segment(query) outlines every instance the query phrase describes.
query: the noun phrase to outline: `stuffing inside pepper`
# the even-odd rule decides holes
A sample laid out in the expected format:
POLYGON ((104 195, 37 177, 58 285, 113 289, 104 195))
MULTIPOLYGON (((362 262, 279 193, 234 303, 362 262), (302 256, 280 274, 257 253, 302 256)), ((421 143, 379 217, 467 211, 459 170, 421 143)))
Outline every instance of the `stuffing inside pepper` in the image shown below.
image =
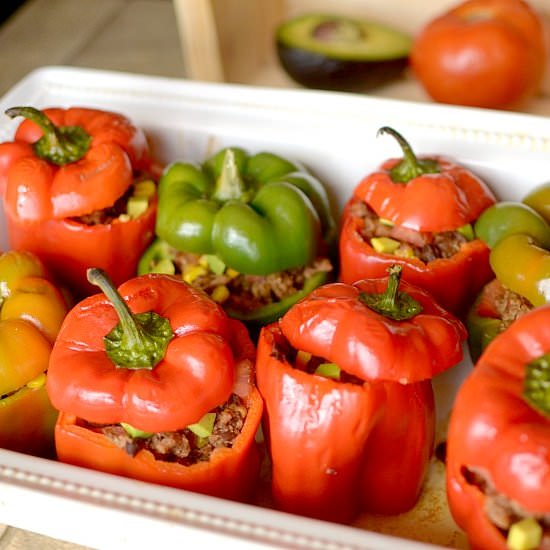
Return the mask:
POLYGON ((407 258, 415 257, 426 263, 439 258, 450 258, 458 252, 463 244, 469 241, 467 230, 468 225, 455 231, 448 231, 431 233, 419 231, 396 225, 381 218, 363 201, 355 200, 350 207, 350 214, 361 218, 364 224, 359 233, 376 251, 407 258))
POLYGON ((217 257, 208 255, 199 255, 181 252, 167 245, 164 258, 157 262, 153 257, 148 263, 140 265, 140 270, 153 272, 158 271, 181 275, 184 280, 192 285, 205 291, 216 301, 235 310, 245 312, 251 312, 259 308, 282 300, 302 290, 307 279, 319 273, 331 273, 333 268, 329 258, 318 258, 310 265, 265 275, 251 275, 240 273, 226 266, 217 257))
POLYGON ((159 460, 178 463, 187 466, 210 459, 212 453, 215 449, 224 447, 230 448, 243 427, 247 412, 246 404, 238 395, 232 394, 226 403, 214 409, 211 414, 216 415, 213 424, 203 435, 191 426, 178 431, 150 433, 134 430, 134 433, 122 424, 109 424, 105 425, 87 422, 81 418, 77 420, 78 425, 102 434, 120 448, 124 449, 129 455, 134 456, 142 449, 147 449, 159 460))

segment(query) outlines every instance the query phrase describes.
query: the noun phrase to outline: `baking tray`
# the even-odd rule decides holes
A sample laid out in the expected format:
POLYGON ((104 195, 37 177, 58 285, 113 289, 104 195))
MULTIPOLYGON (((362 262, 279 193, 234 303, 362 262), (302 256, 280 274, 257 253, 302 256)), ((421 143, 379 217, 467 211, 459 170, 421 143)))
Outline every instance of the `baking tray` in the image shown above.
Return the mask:
MULTIPOLYGON (((0 99, 0 112, 15 105, 52 106, 86 106, 121 111, 146 131, 155 155, 164 163, 183 158, 200 161, 222 146, 237 145, 253 151, 268 150, 303 162, 326 183, 336 211, 340 210, 359 180, 386 158, 400 155, 394 140, 376 136, 378 127, 390 125, 407 137, 417 153, 441 153, 468 166, 484 178, 501 199, 520 199, 528 190, 550 178, 550 118, 376 98, 351 94, 262 88, 228 84, 216 84, 65 67, 45 67, 31 73, 0 99)), ((350 527, 284 514, 269 508, 269 499, 247 505, 118 477, 0 449, 0 522, 95 548, 149 548, 163 541, 187 547, 268 548, 413 550, 438 547, 467 548, 464 536, 455 526, 445 503, 443 465, 434 458, 420 503, 412 512, 391 518, 363 515, 350 527)), ((467 361, 435 379, 439 440, 443 438, 456 389, 472 365, 467 361)), ((11 139, 17 122, 0 115, 0 141, 11 139)), ((8 248, 4 218, 0 218, 0 250, 8 248)))

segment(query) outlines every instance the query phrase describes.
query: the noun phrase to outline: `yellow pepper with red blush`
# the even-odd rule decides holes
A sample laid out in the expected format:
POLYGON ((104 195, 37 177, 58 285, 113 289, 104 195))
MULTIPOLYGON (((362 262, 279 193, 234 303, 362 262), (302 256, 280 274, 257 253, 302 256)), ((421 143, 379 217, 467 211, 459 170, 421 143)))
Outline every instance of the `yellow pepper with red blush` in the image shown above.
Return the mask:
POLYGON ((67 299, 51 280, 43 264, 32 253, 21 251, 9 251, 0 255, 0 447, 41 456, 51 456, 54 451, 53 433, 57 412, 51 405, 46 390, 46 380, 49 358, 53 343, 68 310, 67 299))

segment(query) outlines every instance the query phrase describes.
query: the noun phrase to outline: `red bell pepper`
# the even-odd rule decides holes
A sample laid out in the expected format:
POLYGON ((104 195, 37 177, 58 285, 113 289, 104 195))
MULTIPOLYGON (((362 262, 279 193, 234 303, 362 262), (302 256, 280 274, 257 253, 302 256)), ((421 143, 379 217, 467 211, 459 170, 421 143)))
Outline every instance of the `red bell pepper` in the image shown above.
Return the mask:
POLYGON ((489 264, 489 251, 486 245, 478 239, 469 240, 465 237, 457 252, 448 257, 437 257, 426 262, 412 253, 408 255, 383 250, 377 251, 361 233, 366 221, 357 213, 356 205, 363 203, 388 225, 396 228, 396 240, 401 235, 405 240, 415 233, 429 246, 433 243, 435 234, 461 230, 476 219, 481 212, 496 201, 494 195, 480 179, 464 167, 439 157, 417 158, 407 142, 391 128, 381 128, 380 133, 389 133, 397 139, 404 153, 403 159, 388 159, 378 170, 365 177, 359 184, 344 209, 340 241, 341 281, 349 283, 365 278, 382 277, 389 266, 396 263, 403 266, 403 279, 429 291, 441 305, 453 313, 463 315, 482 286, 493 276, 489 264))
POLYGON ((17 107, 6 111, 11 116, 28 117, 17 129, 14 141, 0 145, 0 190, 3 194, 10 246, 14 249, 25 249, 38 255, 57 279, 71 288, 77 295, 90 293, 93 289, 86 281, 86 267, 98 266, 106 270, 117 284, 135 275, 138 260, 153 237, 157 198, 152 197, 143 213, 135 216, 119 216, 120 212, 115 212, 110 223, 86 221, 81 218, 109 208, 114 209, 115 205, 130 193, 134 180, 154 175, 157 169, 150 157, 144 134, 121 115, 98 110, 81 108, 37 110, 25 107, 17 107))
POLYGON ((473 370, 459 390, 451 415, 447 443, 447 491, 451 511, 458 525, 466 531, 472 548, 476 550, 507 550, 506 533, 508 525, 524 517, 532 517, 539 521, 550 513, 550 401, 548 394, 550 339, 550 306, 543 306, 522 316, 490 343, 473 370))
POLYGON ((272 485, 275 502, 282 510, 339 522, 349 522, 361 510, 387 514, 399 513, 410 509, 417 501, 433 446, 435 425, 434 402, 431 378, 462 359, 461 341, 466 337, 464 326, 434 302, 429 294, 404 283, 398 292, 400 269, 397 265, 388 278, 360 281, 353 285, 338 283, 321 286, 288 311, 280 321, 264 328, 258 338, 257 381, 266 406, 266 430, 273 467, 272 485), (320 375, 319 364, 337 365, 337 380, 320 375))
POLYGON ((52 351, 47 389, 53 405, 61 412, 56 426, 55 439, 59 459, 66 462, 143 480, 228 498, 243 499, 250 495, 258 473, 259 458, 254 439, 262 415, 262 401, 251 381, 255 349, 244 326, 228 318, 221 308, 200 291, 173 277, 162 275, 148 275, 129 280, 119 288, 120 295, 93 271, 108 299, 100 293, 81 301, 68 315, 52 351), (132 455, 92 427, 96 425, 128 425, 141 433, 181 432, 217 407, 226 403, 232 394, 238 395, 247 410, 242 429, 231 446, 214 449, 209 460, 186 464, 159 459, 148 448, 142 448, 132 455))
POLYGON ((4 199, 7 182, 7 173, 11 166, 18 160, 25 157, 29 157, 33 156, 32 146, 25 141, 16 141, 0 143, 0 198, 4 199))

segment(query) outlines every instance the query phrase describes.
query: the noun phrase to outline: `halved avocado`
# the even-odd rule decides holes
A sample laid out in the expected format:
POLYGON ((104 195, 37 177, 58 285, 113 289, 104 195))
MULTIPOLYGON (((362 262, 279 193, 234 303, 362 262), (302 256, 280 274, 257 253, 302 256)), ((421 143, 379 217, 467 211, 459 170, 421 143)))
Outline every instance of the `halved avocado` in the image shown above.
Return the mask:
POLYGON ((276 31, 276 43, 278 56, 282 66, 292 79, 303 86, 320 89, 351 91, 362 91, 372 89, 400 76, 408 64, 408 58, 412 43, 411 37, 399 31, 375 22, 327 14, 307 14, 289 20, 281 24, 276 31))

